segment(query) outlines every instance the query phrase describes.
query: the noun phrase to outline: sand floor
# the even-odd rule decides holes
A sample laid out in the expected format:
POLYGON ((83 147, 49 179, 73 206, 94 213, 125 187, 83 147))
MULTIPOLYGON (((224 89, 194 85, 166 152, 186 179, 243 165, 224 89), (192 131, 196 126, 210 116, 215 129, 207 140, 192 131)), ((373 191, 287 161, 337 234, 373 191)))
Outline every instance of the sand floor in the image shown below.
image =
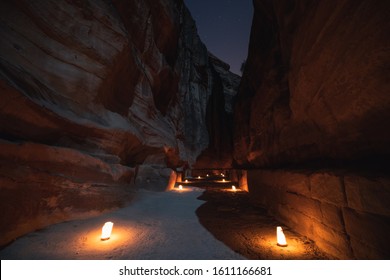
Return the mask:
POLYGON ((265 259, 327 259, 313 243, 285 228, 285 232, 289 243, 288 247, 282 248, 275 245, 275 228, 278 224, 273 218, 266 215, 264 210, 255 207, 248 204, 246 192, 234 193, 224 190, 207 190, 191 187, 186 187, 183 191, 156 192, 140 191, 129 206, 97 217, 81 220, 76 220, 53 225, 22 237, 0 251, 1 260, 12 259, 70 259, 108 259, 167 260, 171 259, 184 260, 265 259), (112 236, 108 241, 100 241, 101 226, 107 221, 112 221, 114 225, 112 236))

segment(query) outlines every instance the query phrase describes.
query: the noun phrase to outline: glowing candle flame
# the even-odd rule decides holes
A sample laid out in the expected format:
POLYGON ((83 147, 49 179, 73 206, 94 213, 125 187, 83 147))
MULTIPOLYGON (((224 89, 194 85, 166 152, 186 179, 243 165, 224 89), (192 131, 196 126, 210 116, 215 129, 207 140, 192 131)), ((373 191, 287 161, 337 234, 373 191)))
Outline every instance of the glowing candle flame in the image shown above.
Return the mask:
POLYGON ((232 190, 235 191, 237 190, 235 186, 233 184, 232 186, 232 190))
POLYGON ((225 182, 225 179, 222 179, 223 182, 225 182))
POLYGON ((113 226, 113 223, 111 222, 106 222, 102 228, 102 231, 101 240, 106 240, 110 239, 111 234, 113 226))
POLYGON ((186 178, 185 182, 188 183, 188 180, 186 178))
POLYGON ((183 190, 183 187, 184 186, 180 185, 178 186, 179 190, 183 190))
POLYGON ((283 231, 282 227, 278 226, 277 229, 277 245, 282 247, 286 247, 287 245, 286 239, 284 234, 283 231))
POLYGON ((202 176, 198 176, 198 179, 202 178, 200 177, 202 176))
POLYGON ((208 177, 209 177, 209 174, 205 175, 208 177))

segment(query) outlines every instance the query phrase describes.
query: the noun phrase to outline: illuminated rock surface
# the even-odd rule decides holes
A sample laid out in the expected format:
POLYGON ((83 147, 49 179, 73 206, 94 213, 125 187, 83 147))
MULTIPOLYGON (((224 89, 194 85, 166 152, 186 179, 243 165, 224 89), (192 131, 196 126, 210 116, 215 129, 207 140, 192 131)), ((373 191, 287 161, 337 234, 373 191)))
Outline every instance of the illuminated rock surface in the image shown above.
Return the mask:
MULTIPOLYGON (((0 211, 6 214, 0 220, 1 245, 5 244, 19 235, 56 221, 72 218, 72 212, 89 215, 91 211, 100 211, 121 206, 129 200, 135 188, 148 187, 143 182, 157 182, 156 189, 163 190, 167 183, 166 174, 170 174, 169 168, 194 165, 197 157, 209 144, 208 128, 220 132, 218 118, 224 119, 208 100, 225 106, 221 79, 232 76, 226 67, 216 72, 211 64, 219 59, 209 59, 208 51, 199 38, 194 21, 181 0, 141 1, 26 1, 18 2, 5 0, 0 3, 0 37, 0 127, 1 149, 12 147, 12 152, 2 150, 0 157, 0 189, 6 193, 7 200, 1 202, 0 211), (88 193, 93 190, 95 196, 101 196, 98 203, 80 203, 77 201, 94 200, 88 193), (74 200, 64 194, 73 192, 74 200), (207 121, 207 114, 213 114, 211 121, 207 121), (53 208, 58 214, 50 215, 53 208), (33 188, 34 195, 28 195, 33 188)), ((230 98, 234 93, 231 88, 227 94, 230 98)), ((235 76, 235 89, 239 84, 235 76)))
POLYGON ((248 187, 253 200, 293 229, 315 241, 321 250, 341 259, 390 259, 390 248, 388 238, 390 234, 389 179, 390 131, 387 126, 390 115, 390 86, 388 77, 390 60, 388 32, 390 28, 389 16, 390 6, 388 1, 272 1, 254 0, 255 10, 248 57, 237 100, 234 123, 234 157, 238 166, 248 169, 248 187))

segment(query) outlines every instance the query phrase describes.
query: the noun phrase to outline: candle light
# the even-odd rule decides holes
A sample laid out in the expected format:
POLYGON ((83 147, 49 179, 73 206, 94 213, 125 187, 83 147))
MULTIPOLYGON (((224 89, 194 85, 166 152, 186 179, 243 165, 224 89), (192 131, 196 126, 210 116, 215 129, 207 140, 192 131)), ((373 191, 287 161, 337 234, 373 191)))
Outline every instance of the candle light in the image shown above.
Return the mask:
POLYGON ((179 190, 183 190, 183 187, 184 186, 180 185, 178 186, 179 190))
POLYGON ((235 191, 236 191, 236 187, 233 185, 232 186, 232 190, 235 191))
POLYGON ((278 226, 277 229, 277 245, 283 247, 287 247, 287 244, 285 236, 283 232, 283 231, 282 227, 278 226))
POLYGON ((103 241, 106 240, 110 239, 111 234, 113 226, 113 223, 111 222, 106 222, 102 228, 101 240, 103 241))

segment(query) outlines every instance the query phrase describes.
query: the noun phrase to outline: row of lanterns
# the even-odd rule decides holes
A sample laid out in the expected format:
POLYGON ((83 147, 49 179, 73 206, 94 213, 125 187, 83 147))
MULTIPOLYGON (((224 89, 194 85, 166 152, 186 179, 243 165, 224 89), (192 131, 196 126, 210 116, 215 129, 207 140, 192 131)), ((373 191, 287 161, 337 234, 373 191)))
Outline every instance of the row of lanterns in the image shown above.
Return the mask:
MULTIPOLYGON (((106 222, 102 228, 101 240, 104 241, 108 240, 110 239, 113 227, 113 222, 106 222)), ((276 229, 277 245, 281 247, 287 247, 287 243, 286 238, 284 234, 283 230, 281 226, 278 226, 276 229)))
MULTIPOLYGON (((235 185, 232 185, 231 191, 232 190, 233 191, 237 191, 237 189, 235 185)), ((183 185, 178 185, 178 189, 181 190, 183 190, 183 185)))
MULTIPOLYGON (((110 239, 114 223, 110 221, 104 224, 102 228, 101 240, 103 241, 108 240, 110 239)), ((283 230, 281 226, 276 227, 276 231, 277 245, 281 247, 287 247, 287 242, 283 230)), ((234 192, 238 191, 235 185, 232 185, 231 189, 234 192)), ((183 185, 179 185, 178 188, 179 190, 183 190, 183 185)), ((222 172, 221 174, 223 176, 224 176, 222 172)), ((225 181, 225 179, 222 180, 225 181)), ((185 181, 188 182, 188 180, 185 181)))

